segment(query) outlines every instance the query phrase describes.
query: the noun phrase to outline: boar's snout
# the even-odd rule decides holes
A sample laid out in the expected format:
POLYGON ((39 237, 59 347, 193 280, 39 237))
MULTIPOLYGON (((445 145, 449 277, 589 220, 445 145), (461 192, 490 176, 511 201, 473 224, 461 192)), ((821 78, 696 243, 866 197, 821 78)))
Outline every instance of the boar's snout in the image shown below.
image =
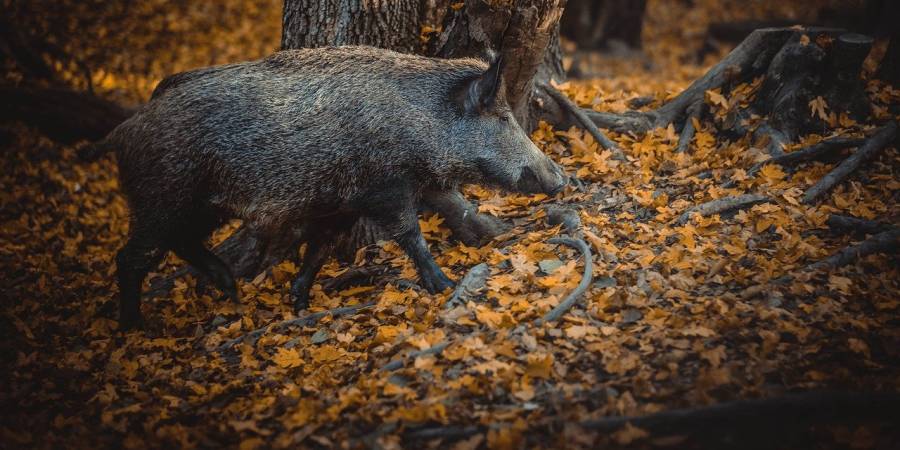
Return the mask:
POLYGON ((567 177, 561 168, 546 156, 540 164, 524 167, 517 183, 517 190, 526 193, 545 193, 549 195, 554 195, 563 189, 567 181, 567 177))

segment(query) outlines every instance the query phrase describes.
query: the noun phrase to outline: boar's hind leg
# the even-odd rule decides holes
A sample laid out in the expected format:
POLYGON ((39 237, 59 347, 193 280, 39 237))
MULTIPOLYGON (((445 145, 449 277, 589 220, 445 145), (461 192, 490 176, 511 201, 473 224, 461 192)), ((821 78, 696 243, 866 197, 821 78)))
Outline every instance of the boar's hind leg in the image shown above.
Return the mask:
POLYGON ((307 244, 301 264, 300 271, 291 288, 291 294, 293 298, 295 313, 307 309, 309 302, 309 292, 319 271, 330 255, 332 240, 335 230, 330 226, 323 224, 310 224, 307 230, 307 244))
POLYGON ((140 309, 140 300, 142 283, 148 272, 156 266, 165 254, 160 241, 154 235, 137 228, 132 223, 132 234, 125 246, 119 251, 116 258, 118 283, 120 294, 120 315, 119 319, 120 329, 124 331, 133 328, 141 326, 142 320, 140 309))
POLYGON ((234 302, 239 302, 239 295, 235 281, 231 271, 227 265, 217 256, 208 249, 200 241, 195 241, 178 245, 173 248, 174 252, 205 276, 212 281, 214 285, 234 302))
POLYGON ((420 275, 422 285, 429 293, 438 293, 454 286, 453 282, 444 274, 433 258, 421 233, 414 204, 411 203, 408 207, 402 207, 392 211, 383 211, 379 213, 374 218, 392 237, 409 256, 413 261, 420 275))

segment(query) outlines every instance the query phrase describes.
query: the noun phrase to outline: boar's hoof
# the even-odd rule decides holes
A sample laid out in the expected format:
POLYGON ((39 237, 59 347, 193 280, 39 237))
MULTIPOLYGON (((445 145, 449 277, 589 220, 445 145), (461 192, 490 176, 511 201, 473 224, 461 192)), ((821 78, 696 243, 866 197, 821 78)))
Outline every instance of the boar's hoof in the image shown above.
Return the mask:
POLYGON ((227 289, 223 290, 225 297, 234 303, 240 303, 240 295, 238 291, 235 287, 230 288, 232 289, 227 289))
POLYGON ((309 305, 309 289, 291 289, 291 298, 293 301, 294 312, 298 313, 307 309, 309 305))
POLYGON ((422 287, 428 291, 428 292, 433 294, 442 292, 449 288, 453 288, 456 284, 440 271, 438 271, 430 276, 422 276, 421 281, 422 287))

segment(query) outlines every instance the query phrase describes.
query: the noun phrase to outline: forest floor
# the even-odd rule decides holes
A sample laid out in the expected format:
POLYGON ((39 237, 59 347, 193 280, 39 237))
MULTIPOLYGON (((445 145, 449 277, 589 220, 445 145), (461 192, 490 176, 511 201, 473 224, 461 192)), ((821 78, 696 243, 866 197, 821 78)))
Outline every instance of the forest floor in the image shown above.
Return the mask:
MULTIPOLYGON (((745 171, 767 156, 746 136, 729 140, 715 134, 712 122, 702 121, 687 152, 677 153, 678 134, 670 127, 639 137, 609 133, 627 157, 616 160, 581 129, 555 130, 543 125, 532 136, 542 149, 583 182, 553 197, 515 195, 471 186, 465 191, 484 211, 504 218, 515 228, 486 246, 474 248, 451 242, 439 216, 426 214, 420 223, 438 263, 457 281, 480 262, 491 268, 485 288, 448 309, 449 293, 430 295, 416 287, 413 265, 394 243, 386 242, 360 250, 355 266, 325 265, 313 290, 310 313, 370 303, 357 311, 290 326, 271 327, 249 339, 236 339, 252 331, 294 318, 287 292, 296 267, 287 261, 240 285, 241 304, 230 303, 202 281, 185 275, 171 288, 144 297, 147 331, 117 333, 114 256, 127 235, 128 213, 112 156, 94 163, 79 162, 74 151, 19 125, 4 129, 0 157, 0 290, 3 294, 0 334, 0 439, 9 447, 328 447, 414 448, 450 445, 460 448, 633 446, 682 448, 733 428, 730 444, 754 443, 748 447, 803 447, 777 424, 814 439, 819 447, 889 448, 898 444, 897 432, 875 418, 858 425, 844 416, 839 425, 826 427, 787 426, 800 419, 786 414, 757 418, 739 406, 713 422, 669 430, 599 420, 756 398, 780 398, 788 393, 829 391, 897 393, 900 389, 900 272, 895 254, 872 253, 841 267, 808 267, 876 233, 827 226, 834 213, 880 222, 885 229, 900 223, 900 152, 892 144, 813 205, 801 202, 802 194, 837 165, 852 149, 827 160, 787 168, 772 164, 749 177, 745 171), (576 210, 592 252, 593 281, 574 307, 555 323, 533 324, 580 284, 585 268, 579 251, 547 242, 550 238, 576 231, 548 224, 546 207, 552 204, 576 210), (718 214, 680 216, 691 208, 713 199, 756 193, 766 199, 718 214), (325 282, 357 266, 383 267, 372 283, 326 291, 325 282), (447 343, 442 352, 403 359, 404 355, 447 343), (397 360, 403 363, 393 371, 384 367, 397 360)), ((624 111, 632 98, 650 95, 656 106, 705 71, 703 66, 684 65, 676 72, 634 70, 634 63, 619 59, 604 65, 609 77, 559 86, 578 103, 602 111, 624 111)), ((859 124, 823 105, 811 106, 810 114, 824 114, 834 126, 826 135, 808 135, 786 149, 788 153, 832 136, 861 136, 889 117, 888 109, 900 103, 900 91, 871 80, 867 89, 877 117, 859 124)), ((184 264, 172 255, 148 279, 145 289, 184 264)), ((730 100, 709 96, 712 108, 730 100)))

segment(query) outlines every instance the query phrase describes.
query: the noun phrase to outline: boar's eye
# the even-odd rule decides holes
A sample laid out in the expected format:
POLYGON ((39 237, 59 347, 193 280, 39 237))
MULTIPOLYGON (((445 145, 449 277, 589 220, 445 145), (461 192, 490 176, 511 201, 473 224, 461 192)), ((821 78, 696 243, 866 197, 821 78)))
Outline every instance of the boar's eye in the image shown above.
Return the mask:
POLYGON ((504 123, 508 123, 510 120, 510 118, 508 114, 503 114, 499 116, 500 121, 504 123))

